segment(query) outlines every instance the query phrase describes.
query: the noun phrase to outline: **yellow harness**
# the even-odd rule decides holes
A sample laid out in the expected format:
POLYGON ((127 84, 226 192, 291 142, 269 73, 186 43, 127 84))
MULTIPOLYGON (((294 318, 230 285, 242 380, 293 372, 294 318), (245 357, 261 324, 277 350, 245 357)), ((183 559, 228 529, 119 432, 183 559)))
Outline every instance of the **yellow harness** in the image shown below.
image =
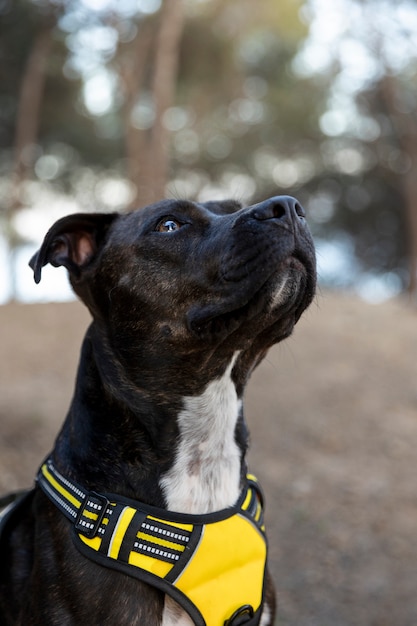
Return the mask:
POLYGON ((90 492, 62 476, 49 458, 41 467, 37 478, 40 487, 65 516, 73 522, 75 544, 82 554, 103 566, 115 569, 153 585, 176 600, 188 613, 197 626, 258 626, 263 605, 264 578, 267 550, 263 517, 263 500, 257 480, 253 475, 247 475, 247 483, 235 506, 212 514, 194 515, 171 512, 111 494, 100 494, 90 492))

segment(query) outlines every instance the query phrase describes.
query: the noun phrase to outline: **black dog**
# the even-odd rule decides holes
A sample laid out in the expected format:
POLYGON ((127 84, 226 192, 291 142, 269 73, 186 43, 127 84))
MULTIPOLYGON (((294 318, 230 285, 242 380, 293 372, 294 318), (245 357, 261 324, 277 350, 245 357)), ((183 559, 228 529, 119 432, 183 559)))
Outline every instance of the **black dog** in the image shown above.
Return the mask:
POLYGON ((255 479, 247 474, 245 459, 248 437, 242 406, 243 390, 252 371, 273 344, 287 337, 315 294, 315 255, 302 207, 292 197, 276 197, 245 209, 233 201, 198 204, 186 201, 165 201, 128 214, 74 214, 53 224, 31 265, 38 283, 44 264, 67 267, 73 289, 94 317, 83 344, 74 397, 50 458, 41 468, 36 486, 11 513, 3 526, 0 584, 0 623, 18 625, 62 625, 221 626, 271 626, 274 618, 274 592, 268 575, 264 575, 266 555, 260 491, 255 479))

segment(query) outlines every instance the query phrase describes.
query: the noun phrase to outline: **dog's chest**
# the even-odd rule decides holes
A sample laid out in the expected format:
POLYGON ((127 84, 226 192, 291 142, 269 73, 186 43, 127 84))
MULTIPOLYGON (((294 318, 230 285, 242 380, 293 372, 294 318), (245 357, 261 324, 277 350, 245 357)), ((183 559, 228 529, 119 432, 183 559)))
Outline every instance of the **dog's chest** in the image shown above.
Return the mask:
POLYGON ((234 504, 239 496, 241 453, 235 439, 235 430, 241 406, 231 375, 236 356, 235 355, 222 377, 211 382, 200 396, 184 397, 184 407, 178 416, 179 436, 175 461, 169 472, 162 478, 161 483, 168 509, 185 513, 202 514, 220 510, 234 504))
MULTIPOLYGON (((231 375, 237 354, 235 355, 222 377, 211 382, 200 396, 184 397, 184 406, 178 417, 179 438, 174 465, 160 481, 169 510, 195 514, 203 514, 220 510, 233 505, 238 499, 240 491, 240 475, 241 453, 235 439, 235 430, 241 407, 231 375)), ((193 626, 189 616, 174 602, 167 597, 161 626, 193 626)))

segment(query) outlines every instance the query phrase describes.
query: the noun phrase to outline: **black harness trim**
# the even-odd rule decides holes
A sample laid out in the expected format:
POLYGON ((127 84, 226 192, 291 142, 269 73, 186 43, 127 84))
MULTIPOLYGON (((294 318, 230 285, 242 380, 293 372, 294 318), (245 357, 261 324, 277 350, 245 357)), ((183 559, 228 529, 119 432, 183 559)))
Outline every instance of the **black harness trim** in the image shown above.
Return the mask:
MULTIPOLYGON (((37 481, 40 488, 71 523, 75 545, 84 556, 104 567, 113 569, 143 581, 159 589, 176 600, 189 615, 197 626, 259 626, 264 603, 265 570, 267 549, 263 516, 263 496, 255 476, 247 475, 246 484, 235 506, 213 513, 202 515, 184 514, 168 511, 113 494, 90 492, 61 474, 49 458, 39 470, 37 481)), ((34 489, 14 503, 1 521, 0 531, 18 521, 20 509, 33 497, 34 489)))

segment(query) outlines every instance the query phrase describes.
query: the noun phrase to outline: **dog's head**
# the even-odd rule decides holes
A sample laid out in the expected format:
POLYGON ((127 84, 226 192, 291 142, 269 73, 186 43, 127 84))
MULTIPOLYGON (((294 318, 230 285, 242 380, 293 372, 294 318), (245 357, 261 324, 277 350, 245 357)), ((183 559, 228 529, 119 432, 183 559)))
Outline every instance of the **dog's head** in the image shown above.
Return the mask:
POLYGON ((279 196, 246 208, 233 201, 201 203, 167 200, 127 214, 74 214, 57 221, 48 232, 39 251, 31 260, 36 282, 40 281, 42 267, 47 263, 67 267, 73 289, 89 308, 98 326, 107 334, 113 350, 128 364, 145 356, 150 367, 178 367, 183 363, 208 362, 209 354, 223 352, 226 360, 237 351, 248 353, 248 369, 256 363, 269 347, 290 334, 295 324, 314 296, 316 276, 314 247, 302 207, 293 197, 279 196))

